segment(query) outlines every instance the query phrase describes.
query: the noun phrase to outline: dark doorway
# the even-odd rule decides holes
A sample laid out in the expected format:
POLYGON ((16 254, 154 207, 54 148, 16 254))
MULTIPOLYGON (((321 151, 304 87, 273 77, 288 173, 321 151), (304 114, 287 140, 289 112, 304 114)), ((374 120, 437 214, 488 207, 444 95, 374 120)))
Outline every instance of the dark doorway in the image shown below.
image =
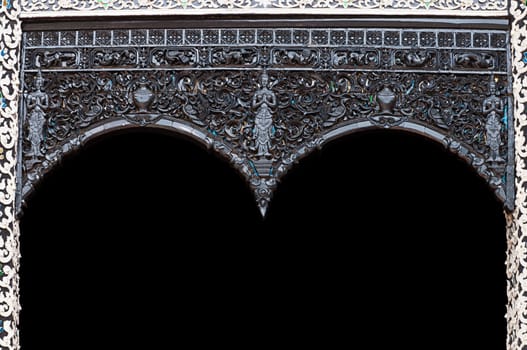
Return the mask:
POLYGON ((485 184, 468 166, 437 144, 416 135, 390 131, 364 132, 338 140, 300 162, 281 182, 265 221, 260 218, 251 194, 241 177, 225 162, 186 139, 160 133, 137 131, 100 137, 78 154, 69 158, 43 181, 29 202, 22 220, 22 246, 21 289, 22 295, 21 336, 23 349, 121 348, 140 349, 166 348, 185 340, 200 345, 252 346, 261 344, 314 345, 327 348, 344 343, 353 349, 366 341, 372 349, 396 348, 422 349, 425 344, 454 348, 505 349, 505 225, 500 205, 485 184))

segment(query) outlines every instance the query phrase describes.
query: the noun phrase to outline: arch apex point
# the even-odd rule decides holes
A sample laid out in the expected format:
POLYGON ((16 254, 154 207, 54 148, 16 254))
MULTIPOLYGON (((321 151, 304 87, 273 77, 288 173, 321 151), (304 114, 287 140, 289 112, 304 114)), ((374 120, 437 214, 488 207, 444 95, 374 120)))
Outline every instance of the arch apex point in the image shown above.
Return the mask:
POLYGON ((262 218, 263 220, 266 216, 268 205, 268 203, 267 202, 263 203, 262 202, 258 203, 258 207, 262 218))

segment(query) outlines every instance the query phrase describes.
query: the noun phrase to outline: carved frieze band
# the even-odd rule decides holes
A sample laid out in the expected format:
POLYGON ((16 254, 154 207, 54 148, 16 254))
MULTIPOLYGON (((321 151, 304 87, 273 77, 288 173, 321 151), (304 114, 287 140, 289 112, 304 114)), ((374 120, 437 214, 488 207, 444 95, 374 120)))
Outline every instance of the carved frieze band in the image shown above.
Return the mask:
POLYGON ((64 70, 123 69, 181 69, 257 68, 263 66, 271 68, 372 70, 479 71, 505 74, 507 70, 507 34, 502 31, 416 31, 349 29, 193 29, 89 31, 33 32, 26 33, 25 70, 52 69, 64 70))
POLYGON ((398 127, 408 122, 425 127, 438 139, 470 162, 495 190, 501 200, 511 202, 508 125, 510 116, 506 53, 507 33, 496 31, 467 31, 461 32, 376 30, 372 36, 368 30, 346 29, 319 29, 301 30, 283 29, 136 30, 49 32, 26 32, 24 99, 23 195, 29 193, 33 185, 64 151, 78 146, 90 129, 108 122, 122 120, 134 125, 148 125, 173 121, 198 131, 202 140, 233 159, 235 166, 244 173, 254 190, 260 208, 264 213, 276 183, 296 159, 323 143, 327 134, 347 125, 364 123, 379 127, 398 127), (358 44, 338 45, 351 40, 358 44), (310 42, 326 43, 315 47, 310 42), (106 46, 120 41, 120 46, 106 46))
POLYGON ((231 29, 136 29, 68 31, 58 32, 50 31, 26 32, 25 47, 56 46, 64 47, 93 46, 125 46, 136 45, 147 46, 170 45, 249 45, 253 46, 288 45, 301 47, 322 45, 339 47, 349 45, 362 45, 382 47, 470 48, 480 48, 503 49, 508 45, 507 33, 503 31, 475 30, 462 30, 414 29, 408 30, 373 28, 366 29, 356 28, 315 28, 311 29, 273 28, 237 28, 231 29))
MULTIPOLYGON (((299 155, 323 142, 325 134, 344 125, 363 122, 380 127, 396 127, 408 121, 437 130, 451 149, 467 159, 486 178, 502 200, 506 200, 506 183, 508 144, 508 111, 506 95, 507 77, 495 76, 483 80, 477 75, 446 75, 411 73, 284 71, 123 71, 114 72, 25 73, 24 173, 25 195, 45 170, 61 157, 65 144, 70 143, 65 149, 75 148, 82 142, 82 135, 96 125, 121 119, 135 125, 150 125, 162 120, 180 121, 206 135, 204 142, 221 144, 243 161, 243 171, 251 181, 266 180, 274 187, 275 182, 299 155)), ((260 205, 266 207, 270 198, 257 198, 260 205)))
POLYGON ((0 6, 0 349, 5 350, 19 349, 19 333, 18 329, 19 311, 19 254, 19 230, 15 207, 18 131, 18 116, 20 81, 21 42, 22 38, 21 24, 19 20, 20 6, 18 1, 4 2, 0 6))
POLYGON ((507 0, 41 0, 21 0, 24 13, 29 13, 71 11, 95 12, 106 11, 141 11, 146 15, 148 10, 178 11, 187 13, 212 11, 229 13, 230 12, 280 13, 305 12, 326 13, 331 10, 348 11, 366 11, 371 10, 398 11, 421 11, 425 13, 435 11, 457 11, 461 14, 466 13, 501 11, 507 11, 507 0))

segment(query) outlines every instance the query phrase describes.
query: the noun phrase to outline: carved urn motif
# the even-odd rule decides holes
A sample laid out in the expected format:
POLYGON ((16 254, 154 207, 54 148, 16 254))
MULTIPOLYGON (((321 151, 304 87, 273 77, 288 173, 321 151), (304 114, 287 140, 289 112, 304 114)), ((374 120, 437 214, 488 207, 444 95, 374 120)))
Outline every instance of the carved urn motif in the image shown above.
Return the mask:
POLYGON ((139 82, 139 88, 134 91, 133 94, 134 103, 139 110, 139 112, 147 112, 148 109, 154 98, 154 93, 147 87, 147 83, 146 79, 141 79, 139 82))
POLYGON ((391 114, 393 113, 393 109, 395 105, 396 100, 396 96, 392 90, 387 86, 385 85, 383 89, 377 94, 376 99, 379 105, 380 110, 379 113, 382 114, 391 114))

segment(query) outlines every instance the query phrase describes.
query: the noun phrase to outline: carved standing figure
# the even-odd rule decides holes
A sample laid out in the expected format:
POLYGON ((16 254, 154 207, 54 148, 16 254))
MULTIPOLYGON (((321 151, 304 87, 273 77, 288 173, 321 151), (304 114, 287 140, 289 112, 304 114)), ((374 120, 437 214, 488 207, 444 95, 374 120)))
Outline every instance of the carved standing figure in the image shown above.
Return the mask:
POLYGON ((500 136, 501 129, 501 124, 500 119, 498 115, 495 111, 491 111, 488 116, 486 124, 486 145, 489 146, 490 152, 489 156, 487 161, 498 162, 503 162, 504 160, 500 155, 499 149, 501 144, 501 134, 500 136))
POLYGON ((260 78, 260 87, 254 94, 252 102, 252 107, 256 109, 256 113, 254 129, 254 133, 256 137, 256 143, 257 155, 260 156, 269 155, 269 150, 271 147, 271 138, 273 133, 272 131, 273 127, 272 110, 276 105, 276 97, 273 91, 269 87, 269 79, 267 74, 264 70, 260 78))
POLYGON ((499 149, 502 142, 501 139, 501 130, 502 126, 501 121, 504 111, 504 104, 502 99, 496 96, 496 86, 492 76, 489 85, 489 95, 483 102, 483 107, 482 109, 483 113, 487 115, 486 128, 486 144, 489 148, 489 155, 486 162, 504 162, 504 159, 500 155, 499 149))
POLYGON ((483 113, 487 114, 491 112, 491 111, 495 111, 500 114, 502 114, 504 109, 503 100, 496 96, 496 87, 495 82, 491 80, 489 84, 489 97, 486 98, 483 103, 483 113))
POLYGON ((43 138, 43 131, 46 120, 44 110, 48 108, 49 104, 49 96, 44 92, 42 90, 44 80, 39 70, 39 72, 35 80, 35 91, 29 93, 27 99, 28 121, 28 136, 31 146, 30 155, 34 158, 42 155, 41 149, 41 145, 43 138))

